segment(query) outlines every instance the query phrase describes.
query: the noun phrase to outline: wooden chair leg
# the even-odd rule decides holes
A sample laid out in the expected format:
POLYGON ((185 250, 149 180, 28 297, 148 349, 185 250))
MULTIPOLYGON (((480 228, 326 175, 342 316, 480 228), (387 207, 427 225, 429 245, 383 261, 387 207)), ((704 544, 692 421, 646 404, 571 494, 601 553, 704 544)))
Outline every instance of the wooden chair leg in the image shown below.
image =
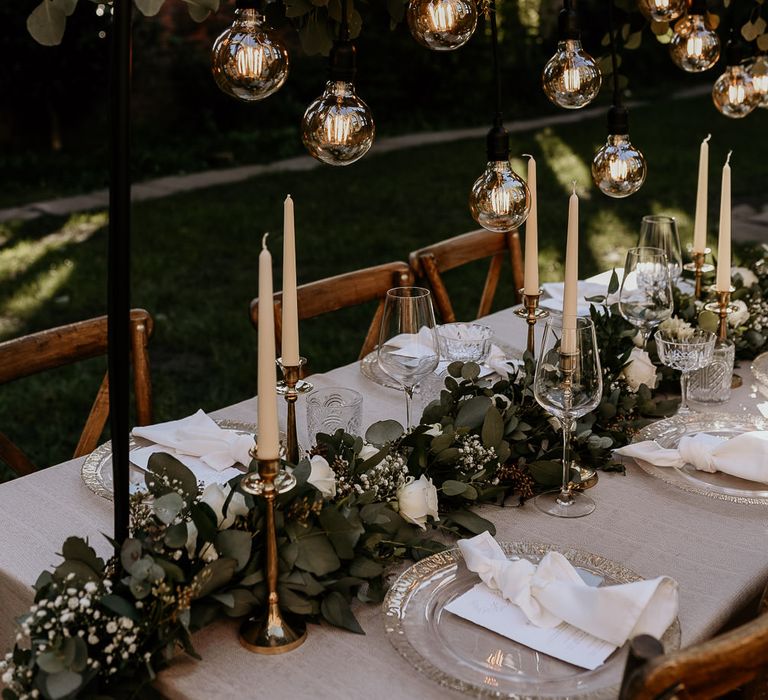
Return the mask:
POLYGON ((75 458, 83 456, 93 451, 97 445, 107 420, 109 412, 109 394, 108 373, 105 375, 91 409, 84 429, 81 435, 73 456, 75 458))
POLYGON ((368 330, 358 359, 362 360, 367 355, 375 349, 378 343, 379 339, 381 323, 384 309, 385 302, 382 298, 378 305, 368 330))
POLYGON ((516 303, 520 303, 521 299, 518 291, 524 287, 524 265, 519 232, 515 230, 506 234, 510 254, 514 286, 514 296, 516 303))
POLYGON ((34 465, 24 453, 21 449, 16 446, 16 445, 0 431, 0 461, 4 462, 19 476, 24 476, 32 473, 37 470, 34 465))
POLYGON ((451 323, 456 321, 456 317, 446 288, 440 275, 436 261, 433 255, 429 254, 422 257, 421 262, 422 267, 431 287, 435 304, 439 312, 442 323, 451 323))
POLYGON ((134 391, 135 395, 137 424, 141 426, 152 424, 152 397, 148 350, 148 342, 151 331, 151 319, 148 315, 132 320, 131 336, 134 379, 134 391))
POLYGON ((491 312, 492 305, 499 280, 503 259, 503 253, 498 253, 492 257, 477 313, 476 319, 487 315, 491 312))

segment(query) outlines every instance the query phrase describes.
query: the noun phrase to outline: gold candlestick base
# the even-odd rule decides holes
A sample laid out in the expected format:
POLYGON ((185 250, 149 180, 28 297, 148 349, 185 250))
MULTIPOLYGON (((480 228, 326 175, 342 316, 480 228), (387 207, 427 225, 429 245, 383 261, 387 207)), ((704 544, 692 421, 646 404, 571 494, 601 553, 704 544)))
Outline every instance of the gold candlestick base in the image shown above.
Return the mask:
POLYGON ((275 517, 275 500, 277 493, 288 490, 295 485, 295 478, 282 479, 282 487, 278 478, 284 471, 280 469, 280 459, 258 459, 258 479, 252 478, 253 474, 247 475, 240 483, 240 489, 250 494, 263 496, 266 507, 266 573, 268 596, 268 607, 264 614, 248 618, 241 626, 239 636, 241 644, 252 652, 270 655, 280 654, 293 650, 302 644, 307 636, 306 625, 300 620, 292 620, 290 624, 280 611, 277 584, 279 571, 275 517))
POLYGON ((738 310, 738 307, 730 303, 730 295, 736 289, 732 287, 727 291, 716 290, 717 301, 706 304, 704 308, 709 311, 718 314, 719 320, 718 336, 720 340, 727 340, 727 315, 738 310))
POLYGON ((295 406, 299 395, 310 391, 314 388, 312 384, 300 378, 303 366, 308 362, 305 357, 299 357, 299 365, 285 365, 280 357, 276 361, 283 375, 284 379, 277 384, 277 393, 283 395, 287 403, 287 445, 286 449, 287 459, 291 464, 297 464, 299 460, 299 449, 297 435, 295 406))
POLYGON ((701 299, 702 293, 702 278, 704 274, 709 274, 715 270, 714 265, 704 262, 707 255, 711 253, 711 248, 705 248, 704 252, 693 252, 693 262, 689 263, 684 266, 685 270, 694 272, 695 278, 695 299, 701 299))
POLYGON ((520 289, 519 293, 523 301, 522 307, 513 311, 517 316, 526 319, 528 325, 527 344, 527 351, 534 355, 535 351, 535 335, 534 331, 536 322, 549 316, 549 311, 539 308, 539 301, 543 290, 539 289, 538 293, 534 294, 526 294, 524 289, 520 289))

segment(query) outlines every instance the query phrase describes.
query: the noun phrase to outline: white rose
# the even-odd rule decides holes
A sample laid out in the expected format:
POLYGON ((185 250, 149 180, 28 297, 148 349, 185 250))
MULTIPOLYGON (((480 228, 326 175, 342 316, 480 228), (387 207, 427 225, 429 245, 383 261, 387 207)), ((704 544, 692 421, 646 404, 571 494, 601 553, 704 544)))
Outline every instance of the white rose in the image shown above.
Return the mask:
POLYGON ((621 373, 628 385, 629 391, 633 392, 637 392, 641 384, 644 384, 650 388, 655 388, 657 381, 657 374, 655 365, 652 362, 647 352, 639 348, 633 348, 630 355, 628 364, 625 365, 621 373))
POLYGON ((735 300, 730 303, 737 308, 728 315, 728 322, 731 327, 736 328, 749 320, 750 314, 749 308, 745 302, 741 300, 735 300))
POLYGON ((316 488, 324 498, 333 498, 336 494, 336 475, 325 458, 320 455, 313 455, 310 461, 311 470, 308 482, 316 488))
POLYGON ((247 515, 249 510, 245 502, 244 494, 237 492, 233 495, 227 507, 227 513, 225 518, 223 511, 225 503, 231 491, 231 487, 227 484, 222 485, 214 483, 207 485, 200 500, 205 503, 212 509, 216 516, 219 529, 228 529, 234 522, 237 515, 247 515))
POLYGON ((360 459, 364 461, 368 459, 378 453, 380 449, 368 443, 364 443, 358 455, 360 459))
POLYGON ((430 425, 430 427, 423 434, 428 435, 434 437, 439 436, 442 432, 442 425, 439 423, 435 423, 430 425))
POLYGON ((397 496, 400 515, 407 521, 418 526, 422 529, 426 529, 427 516, 431 516, 435 521, 439 520, 437 509, 438 505, 438 498, 437 491, 431 480, 423 474, 418 480, 414 481, 413 477, 409 477, 407 481, 398 489, 397 496))
POLYGON ((642 332, 637 331, 633 337, 632 336, 632 341, 636 348, 643 348, 644 344, 644 338, 642 332))
POLYGON ((758 278, 752 271, 747 268, 741 267, 731 267, 731 275, 732 279, 736 275, 740 275, 744 286, 748 288, 758 282, 758 278))
POLYGON ((187 539, 185 546, 190 559, 194 558, 195 554, 198 530, 195 524, 191 519, 187 523, 187 539))

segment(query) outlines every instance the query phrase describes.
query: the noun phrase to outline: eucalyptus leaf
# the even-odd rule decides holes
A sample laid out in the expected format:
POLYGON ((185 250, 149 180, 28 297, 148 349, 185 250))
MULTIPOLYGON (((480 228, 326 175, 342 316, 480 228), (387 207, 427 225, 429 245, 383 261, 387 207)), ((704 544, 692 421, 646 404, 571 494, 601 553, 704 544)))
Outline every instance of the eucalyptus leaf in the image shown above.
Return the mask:
POLYGON ((234 559, 226 558, 219 558, 210 563, 195 576, 192 582, 193 586, 199 586, 199 590, 196 598, 201 598, 223 587, 233 578, 236 568, 237 563, 234 559))
POLYGON ((314 607, 312 602, 304 596, 282 585, 278 585, 278 591, 280 607, 284 608, 297 615, 311 615, 314 611, 314 607))
POLYGON ((465 510, 457 510, 446 516, 445 520, 460 526, 474 534, 478 534, 487 531, 492 535, 496 534, 495 526, 491 522, 471 511, 465 510))
POLYGON ((442 487, 441 486, 444 495, 449 497, 463 494, 468 487, 468 484, 455 480, 447 480, 443 482, 442 487))
POLYGON ((157 15, 166 0, 134 0, 134 3, 138 10, 145 16, 153 16, 157 15))
POLYGON ((384 420, 372 424, 365 433, 365 440, 376 447, 380 447, 395 441, 403 435, 404 430, 401 424, 394 420, 384 420))
POLYGON ((480 366, 473 362, 466 362, 463 366, 461 371, 461 375, 463 379, 470 381, 475 381, 480 375, 480 366))
POLYGON ((114 613, 120 616, 127 617, 135 621, 139 621, 140 617, 134 606, 128 600, 114 593, 103 596, 99 601, 100 605, 114 613))
POLYGON ((80 674, 67 670, 47 675, 43 682, 44 688, 47 695, 51 700, 58 700, 66 697, 74 693, 82 686, 83 678, 80 674))
POLYGON ((56 3, 49 0, 43 0, 28 16, 26 24, 28 31, 35 41, 46 46, 54 46, 60 44, 65 30, 67 13, 56 3))
POLYGON ((484 419, 481 432, 481 437, 483 445, 487 448, 497 448, 503 439, 504 433, 504 422, 500 412, 495 407, 491 407, 487 412, 484 419))
POLYGON ((69 537, 64 543, 62 547, 62 555, 65 559, 81 561, 90 567, 96 572, 101 573, 104 568, 104 561, 96 555, 95 550, 88 545, 87 541, 77 537, 69 537))
POLYGON ((180 548, 186 544, 188 533, 188 528, 186 522, 182 522, 171 526, 166 531, 164 539, 166 546, 173 549, 180 548))
POLYGON ((249 532, 241 530, 234 530, 230 529, 219 532, 215 540, 215 546, 217 551, 222 556, 234 559, 236 562, 236 571, 242 570, 248 563, 251 557, 252 537, 249 532))
POLYGON ((359 521, 354 522, 346 517, 333 505, 329 505, 319 513, 319 520, 338 556, 343 559, 350 559, 354 557, 354 549, 360 537, 366 531, 359 521))
POLYGON ((341 566, 341 562, 328 536, 318 529, 313 535, 300 538, 296 543, 298 547, 298 554, 295 564, 298 568, 308 571, 318 576, 323 576, 336 570, 341 566))
POLYGON ((455 420, 456 427, 464 427, 472 429, 479 428, 482 424, 488 410, 492 405, 491 399, 486 396, 475 396, 463 402, 460 407, 455 420))
POLYGON ((144 479, 150 493, 155 496, 161 496, 178 488, 183 491, 185 499, 189 501, 197 495, 198 491, 197 477, 183 464, 177 459, 169 454, 162 452, 155 452, 148 458, 148 469, 144 479), (164 484, 165 479, 174 486, 170 487, 164 484))
POLYGON ((350 564, 349 571, 351 576, 367 579, 374 578, 382 574, 384 566, 370 559, 363 557, 359 557, 350 564))
POLYGON ((323 598, 320 608, 322 616, 326 621, 335 626, 359 634, 365 634, 354 615, 347 601, 341 593, 333 591, 323 598))
POLYGON ((157 498, 153 501, 152 508, 155 515, 158 519, 166 525, 170 525, 179 514, 185 505, 182 496, 175 492, 169 492, 157 498))

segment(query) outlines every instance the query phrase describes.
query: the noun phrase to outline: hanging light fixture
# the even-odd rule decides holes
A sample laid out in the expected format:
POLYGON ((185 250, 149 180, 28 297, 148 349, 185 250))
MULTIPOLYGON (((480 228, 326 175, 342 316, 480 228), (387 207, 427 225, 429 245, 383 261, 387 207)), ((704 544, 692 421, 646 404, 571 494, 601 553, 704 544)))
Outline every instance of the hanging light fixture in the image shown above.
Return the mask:
POLYGON ((347 0, 342 0, 342 14, 338 40, 334 42, 330 57, 330 78, 322 95, 310 104, 303 117, 301 126, 303 143, 313 157, 329 165, 344 166, 355 162, 365 155, 372 146, 375 135, 375 127, 370 109, 366 103, 356 95, 354 83, 356 68, 356 49, 349 35, 347 0))
POLYGON ((476 0, 410 0, 406 13, 409 30, 416 41, 427 48, 437 51, 447 51, 454 50, 466 44, 474 32, 477 24, 477 11, 476 0))
POLYGON ((641 10, 651 17, 654 20, 658 22, 669 22, 679 17, 685 12, 687 3, 686 0, 638 0, 638 4, 641 10))
POLYGON ((721 46, 720 39, 706 18, 706 7, 705 0, 693 0, 687 16, 677 22, 674 27, 674 32, 670 45, 670 55, 674 63, 684 71, 694 73, 706 71, 714 66, 719 59, 721 46))
POLYGON ((234 22, 215 40, 212 51, 212 72, 216 83, 223 92, 242 101, 251 102, 262 100, 280 89, 287 79, 289 68, 289 58, 287 50, 278 37, 265 26, 265 18, 258 8, 258 0, 237 0, 234 22))
POLYGON ((752 79, 753 85, 756 95, 758 107, 768 108, 768 56, 760 53, 748 67, 748 71, 752 79))
POLYGON ((524 180, 513 171, 509 159, 509 135, 503 124, 501 105, 501 80, 498 53, 498 37, 495 10, 495 1, 491 0, 489 8, 493 57, 493 70, 496 93, 496 112, 493 126, 487 134, 487 163, 484 171, 472 186, 469 199, 470 210, 473 217, 483 228, 495 232, 511 231, 524 223, 530 211, 531 202, 530 193, 524 180))
POLYGON ((613 16, 613 0, 609 0, 609 25, 613 79, 613 104, 608 113, 608 137, 606 142, 595 154, 592 164, 592 178, 597 187, 606 195, 615 198, 621 198, 634 194, 644 183, 647 173, 646 161, 642 153, 633 146, 629 138, 629 112, 622 104, 619 83, 613 16))
POLYGON ((601 72, 595 60, 582 49, 579 20, 575 5, 575 0, 564 0, 564 6, 559 15, 559 38, 556 52, 545 65, 542 75, 542 83, 545 94, 557 106, 568 109, 579 109, 590 103, 598 95, 602 81, 601 72))
POLYGON ((726 47, 726 70, 716 81, 713 88, 712 95, 715 106, 724 115, 731 118, 743 118, 756 108, 759 98, 755 90, 753 80, 750 74, 742 64, 743 54, 741 43, 732 36, 726 47))

